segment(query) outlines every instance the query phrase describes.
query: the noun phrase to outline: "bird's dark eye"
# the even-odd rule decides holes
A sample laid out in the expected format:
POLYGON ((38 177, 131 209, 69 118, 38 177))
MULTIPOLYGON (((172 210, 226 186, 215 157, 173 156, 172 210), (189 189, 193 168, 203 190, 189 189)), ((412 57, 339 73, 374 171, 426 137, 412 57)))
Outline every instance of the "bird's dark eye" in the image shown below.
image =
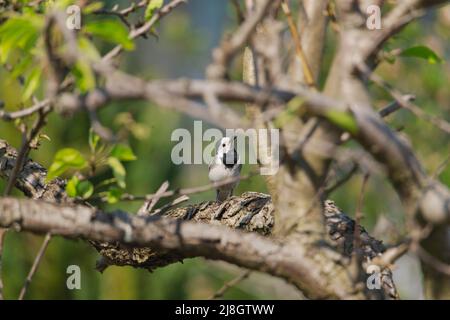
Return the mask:
POLYGON ((225 147, 225 144, 222 144, 223 147, 225 147))

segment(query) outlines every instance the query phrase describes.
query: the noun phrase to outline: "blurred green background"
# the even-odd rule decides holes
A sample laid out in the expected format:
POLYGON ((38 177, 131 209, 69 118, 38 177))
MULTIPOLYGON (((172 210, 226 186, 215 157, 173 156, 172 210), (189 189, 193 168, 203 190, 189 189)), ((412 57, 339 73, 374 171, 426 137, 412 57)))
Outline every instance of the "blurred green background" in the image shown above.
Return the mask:
MULTIPOLYGON (((196 259, 192 259, 157 270, 152 273, 127 267, 110 267, 102 275, 93 269, 98 254, 87 243, 55 237, 51 242, 28 292, 26 299, 194 299, 207 298, 242 271, 227 264, 196 259), (71 264, 80 265, 82 274, 81 290, 67 290, 66 285, 66 268, 71 264)), ((189 0, 188 4, 177 9, 157 26, 158 38, 138 39, 135 51, 124 54, 121 63, 123 69, 147 79, 183 77, 201 78, 210 60, 210 51, 220 40, 223 33, 232 30, 236 23, 235 15, 228 1, 189 0)), ((170 157, 172 148, 176 143, 170 140, 172 131, 177 128, 193 129, 193 119, 157 107, 146 102, 115 102, 100 112, 101 121, 116 131, 123 130, 123 119, 131 116, 140 126, 139 138, 130 134, 129 141, 138 159, 125 164, 127 169, 127 192, 139 195, 153 193, 167 179, 172 189, 208 184, 207 165, 173 165, 170 157)), ((393 64, 383 62, 377 72, 405 93, 414 93, 417 97, 416 103, 426 112, 450 120, 450 63, 429 64, 426 60, 399 57, 393 64)), ((432 174, 450 153, 449 137, 431 124, 419 119, 403 109, 386 119, 393 128, 404 127, 401 135, 407 135, 428 173, 432 174)), ((379 217, 385 217, 400 235, 405 233, 400 202, 392 188, 383 176, 371 176, 365 198, 363 226, 388 242, 397 236, 388 232, 385 225, 376 227, 379 217)), ((427 45, 446 61, 450 61, 450 6, 434 12, 409 26, 387 45, 389 49, 403 49, 417 45, 427 45)), ((80 113, 68 119, 53 113, 43 131, 52 141, 43 141, 39 150, 31 152, 31 157, 48 168, 56 152, 63 147, 73 147, 89 155, 88 139, 89 123, 87 115, 80 113)), ((5 298, 10 299, 16 298, 44 237, 11 231, 7 234, 4 259, 5 298)), ((254 272, 250 277, 227 292, 224 298, 301 298, 300 294, 285 282, 254 272)), ((405 298, 421 298, 420 270, 414 257, 406 257, 400 261, 395 273, 401 295, 405 298)), ((354 213, 362 180, 362 175, 356 175, 330 197, 350 215, 354 213)), ((0 99, 4 101, 6 110, 16 110, 19 106, 20 87, 17 81, 12 81, 4 69, 0 69, 0 99)), ((0 138, 5 139, 17 148, 20 144, 20 135, 12 123, 0 122, 0 138)), ((247 191, 266 191, 261 178, 256 177, 240 183, 237 194, 247 191)), ((387 94, 375 86, 371 86, 376 108, 381 108, 392 100, 387 94)), ((325 66, 329 66, 336 44, 334 32, 330 31, 325 53, 325 66)), ((141 202, 126 202, 113 205, 105 205, 106 209, 122 208, 135 213, 141 202)), ((191 196, 191 203, 214 199, 213 191, 191 196)), ((446 185, 450 185, 450 167, 446 166, 439 179, 446 185)), ((103 54, 111 47, 106 44, 98 43, 103 54)), ((234 73, 239 74, 240 68, 237 62, 234 73)), ((104 178, 112 174, 104 169, 104 178)), ((0 191, 4 188, 4 181, 0 181, 0 191)), ((109 1, 109 6, 118 1, 109 1)), ((322 83, 327 71, 325 67, 322 83)), ((349 144, 352 149, 358 145, 349 144)), ((245 165, 244 171, 251 170, 245 165)))

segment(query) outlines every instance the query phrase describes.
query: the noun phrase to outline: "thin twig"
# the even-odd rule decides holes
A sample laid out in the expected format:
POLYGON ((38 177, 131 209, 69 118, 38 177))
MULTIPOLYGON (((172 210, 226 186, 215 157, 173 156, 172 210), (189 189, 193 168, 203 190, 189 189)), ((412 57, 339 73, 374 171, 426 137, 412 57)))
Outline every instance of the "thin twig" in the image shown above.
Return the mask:
POLYGON ((220 298, 231 288, 235 286, 242 281, 247 278, 251 274, 251 270, 247 270, 237 277, 226 283, 216 292, 210 297, 207 299, 211 300, 220 298))
MULTIPOLYGON (((396 100, 394 100, 386 106, 379 111, 380 116, 384 118, 402 108, 401 104, 396 100)), ((413 102, 416 98, 414 95, 408 94, 401 97, 406 101, 413 102)))
POLYGON ((46 99, 44 100, 39 102, 28 108, 13 112, 8 113, 3 110, 0 110, 0 118, 6 121, 9 121, 17 119, 26 117, 38 112, 43 109, 50 105, 50 99, 46 99))
POLYGON ((419 118, 420 118, 431 123, 446 133, 450 134, 450 123, 436 116, 428 114, 419 107, 413 103, 400 92, 389 84, 383 79, 374 73, 370 71, 369 67, 363 66, 359 66, 359 70, 365 75, 372 81, 381 87, 389 93, 398 103, 401 107, 407 109, 419 118))
POLYGON ((375 257, 371 262, 372 263, 384 268, 384 267, 388 267, 391 268, 393 263, 402 256, 409 251, 410 247, 410 242, 403 242, 396 246, 389 248, 380 256, 375 257))
POLYGON ((0 228, 0 300, 4 300, 3 289, 2 272, 2 267, 3 263, 2 262, 3 252, 4 242, 6 234, 7 229, 4 229, 0 228))
POLYGON ((357 207, 355 215, 355 219, 354 240, 354 250, 356 250, 360 248, 360 241, 361 243, 360 234, 360 229, 361 221, 363 217, 362 209, 364 201, 364 197, 366 188, 370 175, 371 174, 367 173, 365 174, 364 174, 360 193, 359 195, 357 207))
POLYGON ((222 186, 235 182, 239 181, 246 180, 258 174, 257 172, 250 172, 249 174, 242 176, 225 179, 217 183, 213 183, 201 186, 189 188, 179 189, 166 191, 158 195, 156 194, 158 193, 141 196, 137 196, 128 194, 124 194, 121 198, 122 201, 140 201, 145 200, 149 201, 157 197, 159 198, 163 198, 181 195, 188 195, 192 194, 205 192, 216 188, 222 186))
POLYGON ((164 192, 166 192, 169 186, 169 182, 165 181, 159 188, 156 193, 154 198, 150 199, 151 200, 146 200, 142 207, 139 209, 137 215, 143 216, 149 214, 153 208, 159 200, 164 192))
POLYGON ((20 294, 18 300, 23 300, 34 275, 36 272, 39 266, 45 252, 47 248, 52 237, 51 233, 47 233, 41 246, 36 257, 30 270, 28 274, 25 282, 20 292, 20 294))
POLYGON ((338 180, 332 185, 326 188, 325 191, 326 194, 330 194, 331 193, 340 187, 348 181, 358 170, 358 166, 356 162, 353 162, 352 167, 342 178, 338 180))
POLYGON ((450 265, 443 262, 438 259, 429 253, 423 248, 420 245, 416 246, 415 251, 423 262, 430 266, 437 271, 447 276, 450 276, 450 265))
POLYGON ((360 193, 358 198, 358 202, 355 214, 355 219, 353 239, 353 253, 351 261, 351 269, 354 273, 355 284, 358 283, 360 278, 363 273, 362 266, 363 255, 363 251, 361 247, 361 231, 362 233, 361 221, 363 217, 362 209, 364 201, 364 197, 367 183, 370 176, 367 172, 366 174, 364 174, 360 193))
MULTIPOLYGON (((30 150, 30 144, 37 135, 42 127, 45 123, 46 117, 51 109, 47 108, 46 110, 40 110, 38 117, 30 131, 28 135, 26 132, 26 128, 24 128, 22 144, 17 156, 15 164, 10 175, 3 195, 7 196, 11 193, 12 189, 15 184, 18 174, 22 168, 30 150)), ((2 259, 5 235, 8 229, 0 229, 0 299, 3 299, 3 284, 1 274, 2 276, 2 259)))
POLYGON ((231 1, 234 7, 236 13, 237 21, 240 25, 245 19, 245 17, 242 11, 240 4, 238 0, 233 0, 231 1))
POLYGON ((315 88, 315 83, 314 78, 301 44, 300 36, 295 23, 292 17, 292 14, 289 7, 287 0, 283 0, 281 4, 282 9, 287 19, 289 27, 295 46, 296 52, 301 62, 302 67, 305 80, 308 86, 315 88))
POLYGON ((257 26, 266 16, 272 4, 273 4, 271 0, 261 0, 252 15, 248 14, 245 20, 231 37, 226 39, 221 42, 220 46, 213 51, 213 63, 208 66, 206 72, 208 79, 222 79, 226 76, 227 69, 232 60, 235 56, 247 43, 252 36, 257 26))
POLYGON ((188 200, 189 200, 189 197, 187 195, 183 195, 175 199, 169 203, 159 208, 152 213, 155 215, 160 215, 162 214, 169 209, 179 204, 188 200))
POLYGON ((432 179, 435 179, 439 177, 444 170, 448 165, 450 162, 450 155, 448 155, 444 161, 439 165, 435 171, 431 176, 432 179))
MULTIPOLYGON (((146 33, 162 18, 169 13, 174 9, 181 4, 186 3, 187 0, 174 0, 169 3, 163 7, 157 12, 153 15, 151 19, 143 25, 137 29, 131 31, 129 35, 129 39, 134 39, 146 33)), ((103 61, 107 61, 115 57, 122 52, 123 48, 122 45, 118 45, 106 54, 102 59, 103 61)))

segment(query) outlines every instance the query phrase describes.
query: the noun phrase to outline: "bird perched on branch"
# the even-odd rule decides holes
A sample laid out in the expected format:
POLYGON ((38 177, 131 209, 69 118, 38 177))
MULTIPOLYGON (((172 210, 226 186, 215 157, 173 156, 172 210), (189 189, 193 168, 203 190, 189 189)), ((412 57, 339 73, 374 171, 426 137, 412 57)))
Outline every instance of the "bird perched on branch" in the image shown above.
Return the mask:
POLYGON ((209 179, 214 184, 218 184, 227 180, 232 180, 231 182, 217 187, 216 192, 216 201, 222 202, 232 195, 234 189, 237 185, 239 181, 238 176, 239 178, 242 166, 239 160, 239 156, 235 148, 236 136, 232 138, 228 137, 223 137, 216 146, 216 153, 209 167, 209 179))

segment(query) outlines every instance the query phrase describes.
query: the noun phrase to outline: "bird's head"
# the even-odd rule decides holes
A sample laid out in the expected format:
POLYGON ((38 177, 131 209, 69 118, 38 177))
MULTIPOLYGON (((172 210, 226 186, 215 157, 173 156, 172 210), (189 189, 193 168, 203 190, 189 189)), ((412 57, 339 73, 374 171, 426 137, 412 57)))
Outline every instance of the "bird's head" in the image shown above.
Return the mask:
POLYGON ((220 140, 216 150, 217 150, 217 154, 221 157, 223 157, 223 155, 228 154, 234 150, 235 140, 236 142, 236 136, 232 137, 224 137, 220 140))

